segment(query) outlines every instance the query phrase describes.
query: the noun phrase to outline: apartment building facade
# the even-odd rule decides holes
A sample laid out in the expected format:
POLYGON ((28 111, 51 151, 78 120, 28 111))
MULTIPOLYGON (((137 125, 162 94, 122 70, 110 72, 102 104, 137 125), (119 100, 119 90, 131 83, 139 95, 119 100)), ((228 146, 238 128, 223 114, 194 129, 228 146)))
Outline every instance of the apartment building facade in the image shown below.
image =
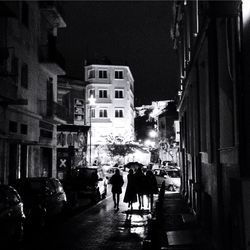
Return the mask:
POLYGON ((172 36, 175 48, 178 52, 179 58, 180 85, 179 94, 180 100, 178 105, 180 126, 180 163, 182 171, 182 191, 203 229, 210 237, 213 249, 249 249, 249 206, 250 177, 249 162, 249 93, 249 41, 250 27, 249 18, 250 10, 249 1, 200 1, 175 1, 173 8, 173 20, 172 36))
POLYGON ((123 138, 125 142, 132 141, 134 140, 134 79, 128 66, 102 65, 93 64, 85 66, 86 97, 86 123, 91 126, 91 137, 90 139, 93 157, 91 157, 91 161, 95 158, 99 157, 98 153, 95 149, 99 145, 103 145, 107 143, 107 138, 113 138, 117 136, 123 138), (93 105, 89 102, 89 97, 95 97, 95 102, 93 105))
POLYGON ((0 47, 1 51, 0 70, 0 172, 0 182, 11 184, 15 179, 30 176, 56 176, 56 125, 65 122, 67 115, 66 110, 57 103, 57 75, 64 75, 64 60, 56 48, 57 29, 66 27, 66 24, 62 16, 60 2, 52 1, 18 1, 14 2, 10 1, 0 2, 0 47))

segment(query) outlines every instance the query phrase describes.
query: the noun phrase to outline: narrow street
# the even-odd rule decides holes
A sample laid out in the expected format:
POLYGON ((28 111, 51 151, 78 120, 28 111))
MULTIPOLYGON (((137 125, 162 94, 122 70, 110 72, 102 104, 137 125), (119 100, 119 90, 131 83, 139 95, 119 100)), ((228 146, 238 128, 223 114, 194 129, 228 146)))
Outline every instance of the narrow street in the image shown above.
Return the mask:
POLYGON ((125 183, 120 201, 120 207, 119 211, 114 211, 112 196, 110 191, 111 187, 110 185, 107 198, 101 201, 97 204, 74 216, 51 226, 43 232, 34 236, 29 236, 24 245, 23 249, 40 249, 38 250, 47 249, 75 249, 73 250, 82 249, 110 249, 141 249, 142 240, 145 239, 147 227, 147 220, 151 215, 147 209, 138 211, 138 204, 135 202, 133 211, 128 211, 127 204, 122 202, 126 185, 125 183))

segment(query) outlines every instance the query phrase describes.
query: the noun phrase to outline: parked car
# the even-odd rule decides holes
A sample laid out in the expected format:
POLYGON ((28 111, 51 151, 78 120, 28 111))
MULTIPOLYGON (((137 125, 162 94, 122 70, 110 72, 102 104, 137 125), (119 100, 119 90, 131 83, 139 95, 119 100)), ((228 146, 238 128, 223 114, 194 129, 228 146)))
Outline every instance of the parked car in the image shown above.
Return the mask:
POLYGON ((20 179, 16 180, 15 187, 17 189, 23 200, 24 206, 24 211, 27 217, 27 223, 38 226, 43 226, 49 221, 61 215, 66 211, 67 203, 67 199, 63 187, 61 183, 58 179, 54 178, 42 177, 35 177, 33 178, 28 178, 20 179))
POLYGON ((17 243, 22 240, 23 234, 23 224, 25 220, 25 215, 23 209, 23 203, 20 196, 16 190, 12 187, 7 185, 0 185, 0 242, 1 248, 7 244, 17 243))
POLYGON ((162 184, 163 181, 165 181, 165 184, 166 190, 171 191, 176 191, 180 186, 180 174, 179 170, 175 169, 177 170, 169 169, 170 170, 159 169, 154 169, 153 172, 156 178, 158 187, 160 188, 162 184))
POLYGON ((70 177, 64 181, 64 185, 67 195, 69 199, 70 207, 73 208, 79 206, 79 205, 83 199, 89 199, 93 203, 95 203, 101 199, 106 197, 107 191, 107 180, 104 173, 103 169, 100 167, 92 167, 76 168, 72 170, 70 177))

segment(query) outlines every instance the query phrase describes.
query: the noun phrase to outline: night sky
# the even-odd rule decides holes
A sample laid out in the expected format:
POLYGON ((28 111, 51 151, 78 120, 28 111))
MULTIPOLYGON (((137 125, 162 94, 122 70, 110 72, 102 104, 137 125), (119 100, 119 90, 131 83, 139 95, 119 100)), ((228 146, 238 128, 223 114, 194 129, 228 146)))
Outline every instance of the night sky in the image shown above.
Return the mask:
POLYGON ((135 106, 149 104, 153 101, 172 99, 176 97, 177 91, 177 58, 176 53, 173 49, 173 44, 170 37, 170 30, 172 19, 172 1, 153 1, 155 2, 141 1, 137 2, 127 1, 110 2, 104 1, 99 2, 78 1, 76 2, 63 2, 67 27, 59 30, 58 39, 58 48, 64 56, 66 61, 66 71, 68 76, 75 77, 83 79, 83 67, 85 59, 92 60, 107 57, 113 65, 125 65, 129 66, 135 81, 135 106))

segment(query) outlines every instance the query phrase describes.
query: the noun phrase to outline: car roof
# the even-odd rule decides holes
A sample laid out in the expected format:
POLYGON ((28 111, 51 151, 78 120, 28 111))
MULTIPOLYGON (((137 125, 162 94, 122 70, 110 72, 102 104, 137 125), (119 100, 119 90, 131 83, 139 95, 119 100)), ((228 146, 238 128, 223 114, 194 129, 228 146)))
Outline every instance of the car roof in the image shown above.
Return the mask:
POLYGON ((2 194, 7 191, 8 193, 10 191, 16 193, 18 195, 19 195, 16 189, 13 187, 9 185, 5 184, 0 184, 0 191, 2 194))
POLYGON ((56 178, 48 177, 26 177, 28 178, 23 178, 15 180, 18 182, 22 182, 22 181, 26 182, 33 181, 41 181, 52 180, 56 180, 56 178))
POLYGON ((0 184, 0 190, 15 190, 13 187, 6 184, 0 184))
POLYGON ((78 167, 71 170, 73 171, 77 171, 92 170, 96 170, 101 169, 103 168, 96 166, 92 166, 94 167, 82 167, 84 168, 78 167))

